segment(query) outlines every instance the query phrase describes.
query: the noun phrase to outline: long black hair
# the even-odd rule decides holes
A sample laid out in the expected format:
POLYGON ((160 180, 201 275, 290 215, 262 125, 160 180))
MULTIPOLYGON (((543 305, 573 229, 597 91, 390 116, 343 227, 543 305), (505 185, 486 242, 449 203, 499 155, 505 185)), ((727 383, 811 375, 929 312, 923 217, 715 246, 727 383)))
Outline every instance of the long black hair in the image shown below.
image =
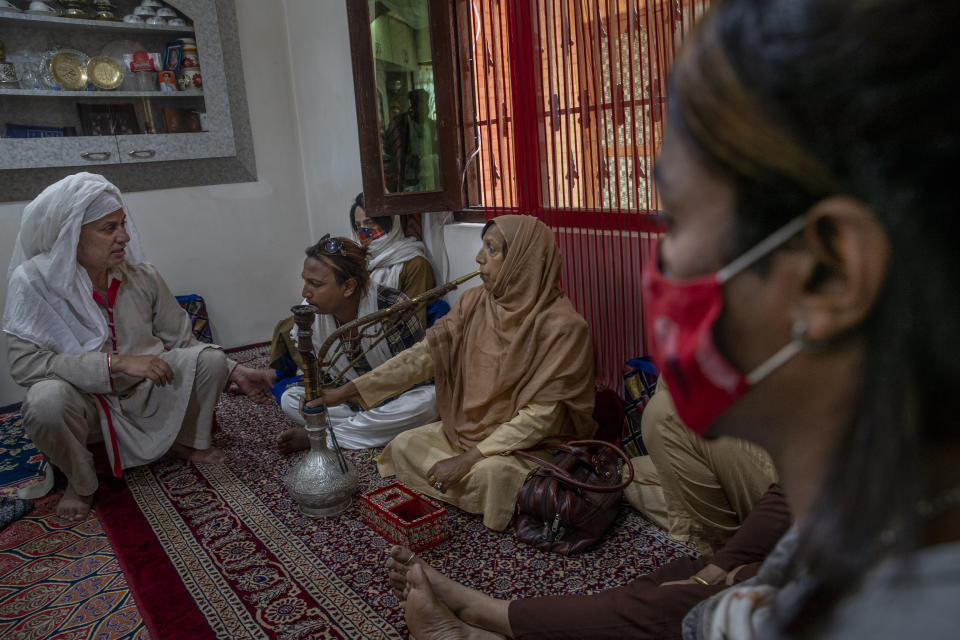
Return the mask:
POLYGON ((733 179, 737 192, 736 233, 727 257, 732 258, 822 198, 835 194, 850 195, 869 206, 890 238, 892 263, 881 295, 862 329, 868 349, 856 415, 842 435, 819 496, 803 527, 791 575, 803 571, 814 583, 803 604, 783 624, 792 635, 815 637, 837 601, 852 590, 870 567, 891 553, 906 554, 922 544, 925 522, 915 506, 948 488, 928 456, 960 442, 956 404, 960 394, 960 310, 955 286, 960 282, 957 201, 954 173, 960 159, 956 80, 960 59, 955 41, 960 9, 957 0, 718 0, 676 62, 671 83, 669 125, 689 138, 711 165, 733 179))

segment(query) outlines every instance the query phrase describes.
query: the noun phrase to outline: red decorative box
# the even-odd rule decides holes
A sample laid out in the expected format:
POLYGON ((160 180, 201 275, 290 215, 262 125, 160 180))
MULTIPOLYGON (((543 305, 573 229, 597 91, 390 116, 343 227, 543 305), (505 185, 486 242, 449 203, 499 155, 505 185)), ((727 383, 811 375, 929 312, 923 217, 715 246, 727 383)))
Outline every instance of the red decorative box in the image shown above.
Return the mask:
POLYGON ((433 500, 411 490, 401 483, 395 482, 389 485, 373 490, 360 496, 361 517, 366 524, 391 543, 405 545, 417 552, 428 549, 448 539, 449 535, 445 508, 433 500))

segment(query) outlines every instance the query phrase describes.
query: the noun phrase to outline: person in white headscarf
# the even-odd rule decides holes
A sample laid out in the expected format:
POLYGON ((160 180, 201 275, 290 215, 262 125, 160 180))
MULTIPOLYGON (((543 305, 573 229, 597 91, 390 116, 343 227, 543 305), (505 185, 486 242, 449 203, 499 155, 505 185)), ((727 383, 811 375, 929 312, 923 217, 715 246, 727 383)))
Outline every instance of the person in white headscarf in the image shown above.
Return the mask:
MULTIPOLYGON (((365 210, 363 193, 359 193, 351 207, 350 216, 352 228, 361 245, 367 248, 369 256, 368 267, 372 281, 402 291, 407 297, 412 298, 434 287, 435 279, 431 264, 427 258, 424 244, 416 239, 404 235, 399 216, 368 217, 365 210)), ((426 325, 423 315, 420 320, 426 325)))
POLYGON ((168 452, 196 462, 217 463, 224 461, 223 453, 211 446, 211 426, 216 400, 229 378, 257 402, 268 399, 267 382, 261 372, 231 362, 219 347, 195 340, 190 321, 154 267, 145 261, 139 237, 117 187, 99 175, 79 172, 49 186, 25 208, 8 273, 8 286, 3 322, 11 377, 28 390, 22 408, 24 429, 51 463, 63 470, 69 482, 56 513, 65 519, 80 520, 88 514, 98 483, 88 442, 103 438, 114 474, 120 478, 123 469, 153 461, 168 452))

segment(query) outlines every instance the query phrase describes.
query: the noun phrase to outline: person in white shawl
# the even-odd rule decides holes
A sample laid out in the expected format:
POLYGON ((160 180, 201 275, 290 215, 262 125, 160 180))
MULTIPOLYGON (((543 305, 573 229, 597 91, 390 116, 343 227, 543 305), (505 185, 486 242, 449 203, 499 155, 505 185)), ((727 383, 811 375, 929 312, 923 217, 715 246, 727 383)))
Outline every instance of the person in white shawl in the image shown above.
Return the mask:
POLYGON ((145 262, 138 235, 117 187, 98 174, 78 173, 51 185, 25 208, 8 273, 8 287, 3 319, 11 377, 27 389, 22 411, 25 430, 52 464, 63 470, 69 483, 56 509, 59 516, 77 521, 88 514, 98 483, 88 442, 103 439, 114 474, 119 477, 123 469, 153 461, 168 452, 197 462, 220 463, 225 458, 209 441, 215 403, 228 378, 259 402, 267 399, 267 381, 261 372, 231 363, 219 347, 195 340, 189 319, 153 266, 145 262))
MULTIPOLYGON (((406 299, 402 292, 373 282, 365 264, 365 250, 350 239, 326 236, 307 249, 303 269, 303 304, 313 304, 318 310, 313 329, 313 343, 315 353, 327 337, 342 325, 406 299)), ((435 386, 431 383, 417 386, 369 410, 345 404, 328 408, 328 417, 339 444, 342 448, 355 449, 383 446, 401 432, 436 418, 435 386)), ((386 339, 374 344, 372 338, 360 337, 358 346, 355 338, 347 337, 348 347, 331 366, 332 377, 343 376, 337 383, 342 384, 372 370, 387 360, 424 339, 425 333, 418 317, 411 315, 391 327, 386 339), (346 353, 359 354, 365 352, 352 367, 346 368, 352 358, 346 353)), ((293 386, 284 390, 279 402, 286 414, 301 426, 305 423, 299 408, 304 391, 303 386, 293 386)), ((309 447, 305 428, 299 426, 285 431, 278 437, 278 446, 284 454, 309 447)), ((296 330, 294 326, 290 338, 295 341, 296 330)))
MULTIPOLYGON (((401 291, 410 299, 436 286, 435 277, 423 243, 404 234, 399 215, 368 218, 364 204, 364 195, 359 193, 350 208, 350 222, 360 244, 368 250, 368 267, 372 281, 401 291)), ((426 327, 426 311, 422 310, 419 317, 426 327)))

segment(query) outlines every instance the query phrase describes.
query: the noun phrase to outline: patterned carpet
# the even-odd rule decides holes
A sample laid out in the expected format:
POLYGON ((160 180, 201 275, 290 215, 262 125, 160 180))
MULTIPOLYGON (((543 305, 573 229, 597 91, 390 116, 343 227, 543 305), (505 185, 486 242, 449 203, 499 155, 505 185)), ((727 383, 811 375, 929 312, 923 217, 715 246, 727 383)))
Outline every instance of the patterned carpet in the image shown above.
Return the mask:
MULTIPOLYGON (((389 590, 383 568, 388 544, 361 521, 356 503, 337 519, 314 520, 301 515, 283 485, 283 474, 297 460, 278 456, 273 441, 289 424, 277 406, 259 407, 241 397, 224 395, 216 412, 220 429, 214 440, 228 454, 226 466, 197 466, 167 459, 125 473, 128 490, 102 490, 95 507, 120 560, 154 640, 225 638, 407 638, 400 605, 389 590)), ((695 553, 688 547, 674 541, 627 507, 597 550, 570 558, 541 553, 518 543, 511 532, 496 533, 483 528, 480 518, 448 507, 452 539, 420 555, 453 578, 498 597, 594 592, 624 583, 675 558, 695 553)), ((64 559, 38 551, 31 557, 23 543, 55 530, 49 521, 45 532, 12 540, 2 531, 3 549, 15 549, 0 559, 0 637, 119 637, 121 612, 137 612, 118 572, 106 581, 107 570, 117 571, 104 540, 85 574, 64 559), (64 581, 64 588, 46 587, 30 597, 31 607, 15 619, 8 616, 7 601, 25 600, 26 590, 8 585, 10 576, 33 586, 45 571, 47 585, 65 571, 62 581, 105 578, 98 594, 111 617, 99 617, 100 631, 63 636, 36 630, 29 635, 8 635, 8 631, 35 615, 56 616, 60 630, 75 631, 63 623, 81 612, 77 604, 64 613, 68 596, 80 589, 64 581), (20 567, 38 554, 51 568, 34 572, 20 567)), ((358 467, 362 492, 387 483, 377 475, 372 451, 347 453, 358 467)), ((256 367, 263 362, 264 348, 233 355, 256 367)), ((58 547, 76 553, 80 541, 72 538, 58 547)), ((36 530, 35 516, 18 523, 36 530)), ((99 534, 95 517, 86 523, 99 534)), ((48 515, 53 501, 41 502, 48 515)))
POLYGON ((41 483, 48 465, 44 457, 25 434, 22 427, 20 414, 16 412, 0 414, 0 497, 16 498, 19 489, 28 488, 41 483))
POLYGON ((54 510, 59 493, 36 501, 35 509, 30 515, 0 531, 0 638, 7 640, 45 639, 149 640, 121 569, 95 514, 82 523, 67 524, 55 517, 54 510))
MULTIPOLYGON (((277 434, 290 425, 277 406, 255 406, 243 398, 226 396, 217 408, 220 431, 214 441, 229 454, 226 466, 197 466, 167 459, 127 474, 129 490, 216 638, 407 638, 399 603, 389 590, 383 568, 388 544, 361 521, 356 503, 338 518, 315 520, 302 516, 284 488, 282 477, 297 460, 279 456, 273 444, 277 434)), ((689 547, 671 540, 633 511, 626 508, 612 531, 596 551, 569 558, 542 553, 518 543, 511 532, 495 533, 484 528, 479 518, 450 507, 451 540, 421 555, 457 580, 501 598, 563 593, 586 593, 617 586, 674 558, 692 553, 689 547)), ((361 492, 388 483, 375 472, 374 451, 348 452, 360 472, 361 492)), ((263 351, 245 354, 252 358, 263 351)))

